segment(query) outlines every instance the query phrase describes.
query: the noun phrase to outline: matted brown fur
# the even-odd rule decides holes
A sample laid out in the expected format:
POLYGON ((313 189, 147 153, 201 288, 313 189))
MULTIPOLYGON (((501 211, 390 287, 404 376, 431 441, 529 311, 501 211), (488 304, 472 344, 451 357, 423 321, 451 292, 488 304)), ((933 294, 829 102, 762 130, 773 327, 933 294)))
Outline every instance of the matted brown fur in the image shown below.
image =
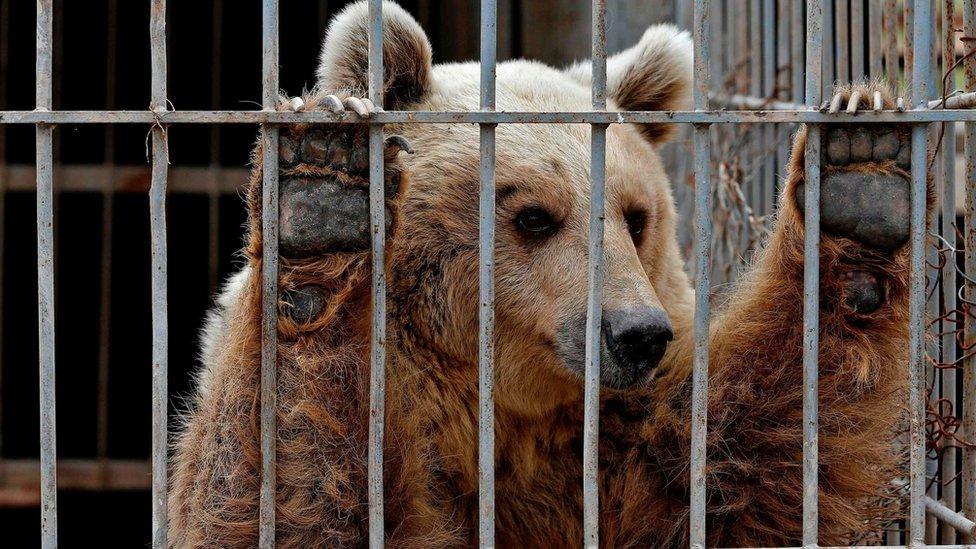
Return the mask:
MULTIPOLYGON (((404 172, 400 200, 390 200, 396 221, 388 248, 389 298, 385 477, 387 544, 393 547, 474 546, 477 534, 477 354, 469 352, 477 340, 477 246, 453 244, 448 235, 478 226, 457 222, 455 207, 470 215, 470 196, 433 196, 415 174, 425 172, 423 160, 389 157, 387 164, 404 172)), ((793 194, 803 178, 804 132, 797 137, 774 231, 748 274, 711 322, 708 460, 708 546, 784 546, 798 544, 801 530, 803 225, 793 194)), ((276 536, 279 547, 365 546, 366 534, 366 466, 369 351, 369 256, 360 252, 281 262, 280 291, 312 283, 326 290, 329 305, 312 323, 297 325, 279 304, 276 536)), ((824 235, 821 246, 820 401, 820 543, 842 544, 876 527, 883 513, 876 505, 895 474, 897 458, 890 443, 907 375, 908 251, 878 254, 844 238, 824 235), (865 269, 885 278, 885 304, 870 314, 857 314, 843 302, 842 272, 865 269)), ((677 255, 670 195, 665 192, 654 228, 659 232, 636 267, 668 312, 675 334, 656 376, 643 388, 602 391, 600 447, 601 544, 608 547, 679 547, 688 544, 688 515, 693 296, 677 255)), ((248 198, 250 227, 246 252, 248 267, 236 300, 222 307, 223 329, 207 357, 200 390, 176 445, 170 500, 172 545, 182 547, 247 547, 255 545, 258 532, 260 376, 261 167, 257 150, 248 198)), ((578 547, 582 538, 582 385, 577 377, 551 369, 551 358, 542 347, 499 343, 496 396, 496 537, 500 547, 578 547)), ((631 128, 615 127, 607 158, 628 158, 618 149, 639 138, 631 128)), ((503 294, 498 303, 501 327, 524 313, 503 294)), ((477 164, 458 159, 457 165, 435 164, 442 172, 477 170, 477 164)), ((892 163, 869 168, 906 175, 892 163)), ((608 250, 619 245, 615 231, 608 229, 608 250)), ((414 133, 410 141, 444 138, 414 133)), ((871 98, 874 89, 887 90, 874 83, 861 96, 871 98)), ((608 263, 612 275, 623 267, 608 263)), ((311 109, 320 93, 307 98, 311 109)), ((500 258, 500 280, 507 276, 500 258)))

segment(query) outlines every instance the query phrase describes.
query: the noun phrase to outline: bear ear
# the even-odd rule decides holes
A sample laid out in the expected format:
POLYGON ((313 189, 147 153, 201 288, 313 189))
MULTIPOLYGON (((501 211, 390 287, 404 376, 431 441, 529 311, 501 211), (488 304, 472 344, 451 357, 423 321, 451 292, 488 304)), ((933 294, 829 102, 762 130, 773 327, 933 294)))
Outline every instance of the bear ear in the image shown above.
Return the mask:
MULTIPOLYGON (((410 104, 423 101, 431 87, 432 53, 428 37, 413 17, 394 2, 383 2, 384 80, 384 109, 398 110, 410 104)), ((343 90, 365 95, 368 85, 368 52, 369 26, 367 2, 361 1, 349 5, 335 16, 328 27, 320 56, 317 72, 317 88, 329 91, 343 90)))
MULTIPOLYGON (((663 111, 690 108, 693 65, 693 43, 689 33, 672 25, 664 24, 649 27, 636 45, 610 57, 607 63, 607 76, 608 96, 621 110, 644 111, 663 111)), ((640 124, 639 129, 650 142, 656 144, 666 141, 676 126, 672 124, 640 124)), ((570 67, 566 72, 587 85, 591 84, 591 64, 587 61, 570 67)))

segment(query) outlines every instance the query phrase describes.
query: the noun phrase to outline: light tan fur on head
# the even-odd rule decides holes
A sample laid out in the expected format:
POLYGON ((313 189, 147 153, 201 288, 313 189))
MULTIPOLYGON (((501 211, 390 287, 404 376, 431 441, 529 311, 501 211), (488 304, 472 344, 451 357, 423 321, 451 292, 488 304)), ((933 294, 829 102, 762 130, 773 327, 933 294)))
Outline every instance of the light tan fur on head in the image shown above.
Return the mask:
MULTIPOLYGON (((658 111, 679 110, 690 107, 693 60, 693 43, 690 34, 668 23, 649 27, 637 44, 607 59, 607 93, 617 109, 630 111, 658 111)), ((668 124, 641 124, 639 129, 651 143, 660 143, 668 138, 675 126, 668 124)), ((575 64, 567 69, 568 73, 585 85, 590 87, 592 63, 587 61, 575 64)))
MULTIPOLYGON (((426 96, 431 84, 432 53, 430 43, 426 35, 414 19, 397 4, 385 0, 383 4, 384 30, 383 34, 384 52, 384 82, 385 108, 396 109, 421 100, 426 96)), ((349 5, 334 17, 327 32, 320 55, 317 88, 329 91, 348 90, 363 95, 368 88, 368 6, 366 2, 358 2, 349 5)))

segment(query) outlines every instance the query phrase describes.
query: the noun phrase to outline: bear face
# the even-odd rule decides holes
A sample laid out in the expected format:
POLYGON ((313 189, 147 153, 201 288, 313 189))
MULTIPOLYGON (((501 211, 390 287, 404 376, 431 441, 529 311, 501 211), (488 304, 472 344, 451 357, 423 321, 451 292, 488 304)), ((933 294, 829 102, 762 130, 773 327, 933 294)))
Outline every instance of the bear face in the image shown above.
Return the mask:
MULTIPOLYGON (((519 409, 543 411, 579 398, 584 362, 590 197, 590 128, 584 124, 503 124, 496 129, 496 400, 519 409)), ((478 352, 478 255, 479 129, 476 125, 416 124, 388 129, 407 137, 416 153, 401 158, 411 178, 401 197, 396 233, 391 242, 391 296, 398 296, 390 321, 407 323, 417 340, 458 365, 476 369, 478 352)), ((670 186, 656 147, 668 137, 668 127, 613 125, 606 134, 605 269, 601 381, 606 388, 625 389, 652 377, 677 324, 685 326, 692 298, 675 241, 675 214, 670 186)), ((384 7, 388 23, 385 37, 386 107, 400 110, 467 111, 479 109, 479 64, 465 63, 431 66, 428 38, 412 19, 393 3, 384 7)), ((608 59, 609 110, 654 110, 676 108, 688 102, 692 46, 687 34, 667 25, 649 29, 639 44, 608 59)), ((496 108, 503 111, 585 111, 592 107, 587 63, 560 70, 521 59, 497 65, 496 108)), ((363 89, 366 71, 362 38, 360 3, 337 16, 326 39, 319 71, 321 89, 363 89)))

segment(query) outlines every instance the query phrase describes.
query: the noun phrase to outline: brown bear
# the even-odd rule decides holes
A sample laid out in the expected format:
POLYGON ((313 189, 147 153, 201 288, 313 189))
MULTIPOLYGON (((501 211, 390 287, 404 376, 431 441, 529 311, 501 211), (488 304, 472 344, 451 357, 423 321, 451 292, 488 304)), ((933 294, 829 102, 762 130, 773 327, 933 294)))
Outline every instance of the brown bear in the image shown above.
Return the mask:
MULTIPOLYGON (((475 124, 415 124, 386 126, 388 327, 384 481, 386 542, 393 547, 473 546, 477 540, 479 130, 475 124)), ((370 279, 366 124, 293 125, 282 130, 280 151, 280 262, 278 324, 276 539, 279 547, 364 546, 367 527, 366 467, 370 321, 370 279)), ((590 128, 582 124, 523 124, 497 127, 495 449, 497 543, 505 547, 580 546, 582 538, 582 374, 587 277, 590 128)), ((601 544, 605 546, 678 547, 688 544, 691 359, 694 295, 677 245, 675 207, 658 148, 668 137, 670 126, 616 124, 608 129, 599 466, 601 544)), ((820 271, 820 542, 829 545, 848 543, 875 527, 881 498, 898 468, 890 434, 899 417, 907 364, 909 139, 902 126, 837 125, 824 127, 820 271)), ((803 223, 804 131, 796 139, 774 230, 745 278, 711 318, 707 466, 708 546, 798 546, 801 532, 803 223)), ((257 544, 260 474, 261 150, 257 150, 247 203, 251 213, 244 268, 225 288, 205 330, 199 386, 176 444, 169 506, 173 546, 250 547, 257 544)), ((386 3, 384 25, 386 110, 478 110, 479 65, 470 62, 433 66, 428 38, 413 19, 395 4, 386 3)), ((691 74, 691 38, 672 26, 657 26, 607 64, 611 110, 671 110, 688 104, 691 74)), ((282 108, 353 110, 367 117, 379 107, 363 100, 367 70, 367 9, 358 2, 336 16, 325 37, 316 90, 282 108)), ((561 70, 519 59, 497 65, 497 104, 505 111, 583 111, 591 109, 588 64, 561 70)), ((861 86, 862 99, 878 91, 892 104, 883 85, 861 86)))

